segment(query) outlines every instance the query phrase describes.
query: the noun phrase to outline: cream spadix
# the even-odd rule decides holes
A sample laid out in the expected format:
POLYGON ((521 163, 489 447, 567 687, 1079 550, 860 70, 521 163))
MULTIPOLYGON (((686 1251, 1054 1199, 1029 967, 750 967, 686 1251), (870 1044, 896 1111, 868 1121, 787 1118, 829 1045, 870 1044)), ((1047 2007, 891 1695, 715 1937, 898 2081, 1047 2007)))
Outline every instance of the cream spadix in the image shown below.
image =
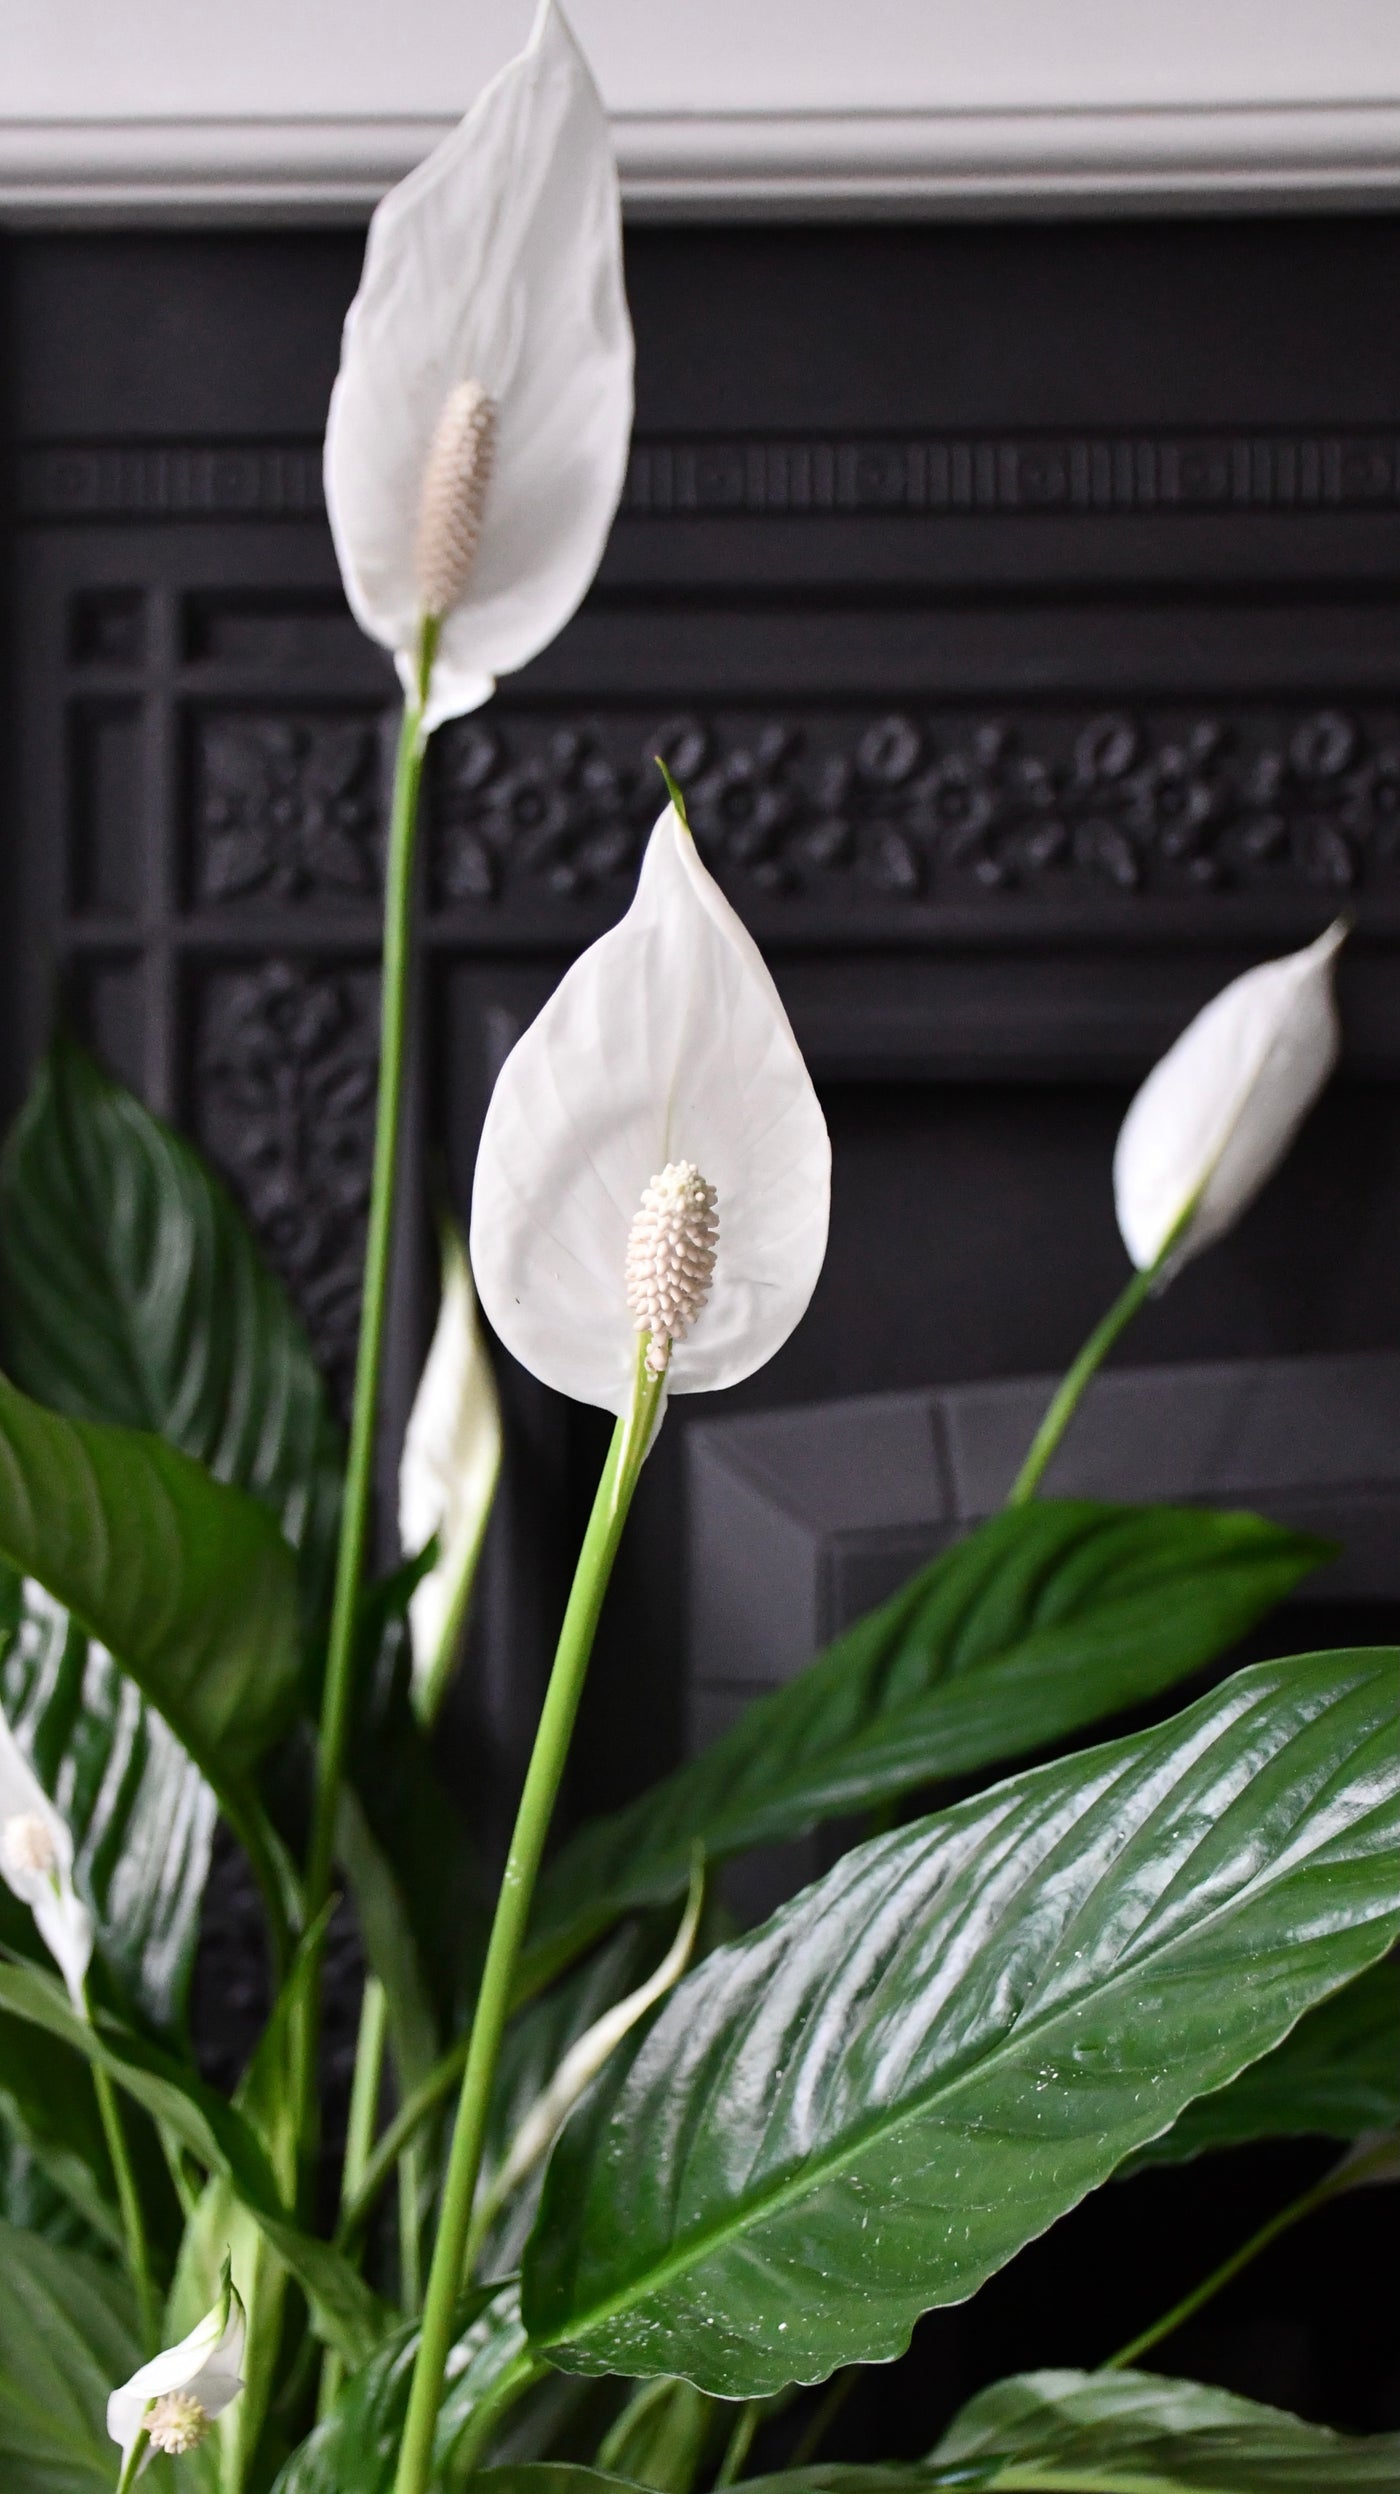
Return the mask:
POLYGON ((606 112, 555 0, 542 0, 527 47, 482 93, 459 127, 380 204, 371 223, 361 286, 349 313, 326 435, 326 499, 347 596, 361 628, 393 652, 410 691, 423 617, 441 620, 427 716, 429 726, 484 702, 499 675, 519 667, 555 637, 582 599, 599 561, 623 483, 632 412, 632 342, 623 287, 618 192, 606 112))
POLYGON ((1196 1255, 1231 1228, 1278 1166, 1338 1060, 1340 1033, 1332 985, 1334 958, 1347 930, 1340 920, 1307 949, 1253 968, 1226 987, 1201 1011, 1153 1069, 1134 1099, 1119 1133, 1114 1162, 1115 1201, 1120 1230, 1133 1263, 1144 1272, 1156 1264, 1172 1242, 1172 1265, 1196 1255))
POLYGON ((476 1171, 471 1228, 471 1262, 483 1308, 501 1339, 523 1366, 561 1392, 620 1414, 630 1407, 640 1335, 651 1342, 671 1392, 711 1391, 735 1383, 771 1359, 805 1311, 826 1253, 831 1151, 821 1110, 779 997, 755 944, 706 870, 674 805, 666 807, 649 841, 634 902, 622 920, 575 963, 505 1063, 488 1108, 476 1171))
POLYGON ((85 1982, 93 1951, 93 1923, 87 1908, 76 1892, 73 1879, 74 1848, 69 1827, 40 1784, 5 1715, 0 1711, 0 1874, 11 1891, 31 1910, 37 1930, 58 1965, 76 2010, 85 2015, 85 1982))

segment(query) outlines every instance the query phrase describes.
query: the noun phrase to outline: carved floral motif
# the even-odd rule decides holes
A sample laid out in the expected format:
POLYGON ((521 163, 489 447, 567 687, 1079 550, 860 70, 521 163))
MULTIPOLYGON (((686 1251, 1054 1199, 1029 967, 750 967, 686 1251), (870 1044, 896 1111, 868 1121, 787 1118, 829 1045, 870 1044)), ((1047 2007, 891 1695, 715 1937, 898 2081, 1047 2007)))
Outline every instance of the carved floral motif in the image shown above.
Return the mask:
POLYGON ((850 893, 897 904, 1033 891, 1091 902, 1096 895, 1299 887, 1337 893, 1374 880, 1400 860, 1400 720, 1323 707, 1291 713, 1120 711, 975 716, 901 712, 855 721, 838 714, 668 719, 651 728, 609 720, 569 731, 523 715, 499 727, 475 719, 444 739, 436 783, 437 899, 504 906, 533 894, 562 900, 618 886, 630 875, 661 796, 652 756, 661 755, 687 790, 694 834, 708 860, 731 885, 780 898, 850 893))
POLYGON ((377 1046, 374 973, 359 970, 330 971, 275 961, 211 975, 203 993, 199 1035, 198 1098, 202 1141, 227 1173, 274 1263, 299 1306, 327 1371, 343 1391, 353 1364, 372 1142, 377 1046))
POLYGON ((377 895, 380 879, 380 742, 377 722, 360 717, 300 717, 214 713, 196 721, 194 749, 195 888, 200 901, 222 903, 253 896, 268 899, 368 900, 377 895))

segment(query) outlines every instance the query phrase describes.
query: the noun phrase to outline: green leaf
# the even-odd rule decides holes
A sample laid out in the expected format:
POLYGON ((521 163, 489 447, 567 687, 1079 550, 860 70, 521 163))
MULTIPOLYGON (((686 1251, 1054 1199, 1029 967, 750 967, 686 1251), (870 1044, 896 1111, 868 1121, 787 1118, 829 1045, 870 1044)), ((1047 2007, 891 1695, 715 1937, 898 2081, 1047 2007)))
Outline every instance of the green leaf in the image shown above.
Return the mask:
POLYGON ((159 2030, 183 2025, 216 1812, 215 1794, 164 1720, 102 1644, 86 1636, 66 1609, 32 1579, 0 1568, 0 1703, 41 1784, 62 1811, 74 1838, 74 1881, 93 1915, 97 1948, 123 1999, 159 2030))
POLYGON ((533 2346, 567 2371, 683 2374, 719 2396, 751 2396, 901 2352, 922 2310, 960 2300, 1203 2094, 1273 2047, 1305 2009, 1382 1953, 1400 1925, 1400 1650, 1303 1657, 1246 1671, 1163 1726, 1024 1774, 948 1811, 859 1847, 760 1930, 712 1954, 675 1989, 645 2035, 613 2061, 556 2145, 524 2271, 523 2306, 533 2346))
POLYGON ((249 1491, 276 1514, 288 1542, 301 1553, 307 1610, 314 1619, 324 1606, 338 1517, 341 1453, 323 1385, 302 1326, 227 1191, 189 1144, 104 1073, 70 1037, 61 1033, 41 1068, 0 1160, 0 1339, 5 1367, 28 1395, 73 1419, 115 1423, 165 1437, 220 1480, 249 1491))
MULTIPOLYGON (((395 2331, 342 2391, 334 2407, 282 2469, 272 2494, 391 2494, 421 2327, 415 2320, 395 2331)), ((436 2434, 435 2472, 448 2467, 462 2435, 509 2368, 518 2363, 525 2343, 514 2284, 472 2294, 461 2307, 436 2434)))
POLYGON ((269 1511, 249 1496, 221 1484, 158 1437, 104 1424, 72 1421, 38 1406, 0 1375, 0 1559, 42 1584, 134 1677, 212 1783, 244 1776, 287 1723, 295 1702, 298 1672, 296 1580, 293 1557, 269 1511))
POLYGON ((0 2480, 7 2494, 111 2494, 119 2455, 106 2433, 105 2410, 109 2390, 129 2378, 142 2360, 128 2290, 119 2276, 77 2252, 59 2247, 0 2221, 0 2480))
POLYGON ((544 1875, 522 1985, 531 1989, 625 1911, 682 1894, 697 1841, 711 1862, 756 1845, 791 1841, 824 1819, 877 1807, 931 1782, 1044 1748, 1094 1719, 1143 1702, 1222 1653, 1332 1551, 1330 1546, 1245 1514, 1041 1501, 1000 1514, 929 1565, 891 1600, 845 1633, 792 1682, 752 1705, 726 1736, 620 1813, 580 1832, 544 1875))
MULTIPOLYGON (((88 2064, 60 2040, 10 2016, 0 2014, 0 2113, 11 2144, 10 2173, 24 2197, 7 2200, 5 2212, 15 2222, 33 2222, 24 2203, 41 2208, 43 2203, 25 2183, 26 2164, 61 2197, 61 2202, 100 2247, 121 2254, 124 2240, 107 2146, 88 2064)), ((52 2231, 53 2212, 39 2230, 52 2231)))
POLYGON ((115 2082, 187 2148, 208 2173, 226 2176, 265 2237, 306 2291, 319 2332, 350 2365, 360 2364, 373 2350, 390 2324, 387 2310, 335 2248, 303 2233, 287 2211, 271 2161, 252 2126, 241 2113, 158 2046, 99 2022, 95 2027, 76 2016, 58 1981, 28 1966, 0 1963, 0 2008, 71 2044, 89 2060, 106 2068, 115 2082))
MULTIPOLYGON (((69 1418, 155 1431, 226 1483, 247 1490, 273 1512, 299 1556, 302 1615, 313 1626, 324 1609, 338 1511, 340 1452, 324 1389, 302 1327, 229 1196, 192 1149, 62 1034, 46 1059, 0 1159, 0 1350, 20 1389, 69 1418)), ((99 1950, 125 1999, 159 2029, 182 2024, 215 1814, 214 1792, 187 1747, 170 1732, 169 1690, 145 1684, 158 1713, 127 1676, 134 1658, 87 1640, 50 1594, 29 1586, 0 1681, 0 1695, 39 1776, 75 1828, 78 1884, 94 1914, 99 1950)))
POLYGON ((980 2393, 959 2415, 927 2463, 933 2484, 979 2480, 951 2472, 981 2460, 1005 2462, 979 2481, 1010 2489, 1131 2489, 1131 2494, 1362 2494, 1362 2488, 1391 2494, 1400 2478, 1400 2435, 1351 2438, 1215 2388, 1145 2373, 1086 2373, 1046 2371, 1008 2379, 980 2393))
POLYGON ((1389 1959, 1373 1966, 1308 2013, 1274 2050, 1241 2072, 1230 2085, 1187 2106, 1168 2132, 1140 2154, 1134 2163, 1183 2160, 1207 2151, 1266 2137, 1316 2135, 1347 2139, 1400 2125, 1400 1965, 1389 1959))

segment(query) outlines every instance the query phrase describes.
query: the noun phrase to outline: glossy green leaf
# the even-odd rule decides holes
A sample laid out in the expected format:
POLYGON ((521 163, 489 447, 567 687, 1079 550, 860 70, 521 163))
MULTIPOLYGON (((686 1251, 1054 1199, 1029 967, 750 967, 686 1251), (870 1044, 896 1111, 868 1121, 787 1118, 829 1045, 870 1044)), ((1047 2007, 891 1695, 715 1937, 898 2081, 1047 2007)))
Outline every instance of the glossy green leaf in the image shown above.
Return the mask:
POLYGON ((122 1662, 211 1780, 244 1775, 290 1719, 298 1683, 298 1629, 295 1565, 289 1548, 268 1510, 246 1494, 218 1483, 191 1460, 151 1434, 64 1418, 37 1405, 0 1375, 0 1558, 43 1586, 122 1662))
POLYGON ((1024 1774, 948 1811, 859 1847, 760 1930, 712 1954, 677 1987, 640 2041, 622 2050, 556 2145, 525 2269, 523 2302, 532 2344, 567 2371, 683 2374, 721 2396, 752 2396, 902 2351, 918 2313, 962 2298, 1203 2094, 1277 2043, 1305 2009, 1382 1953, 1400 1926, 1400 1651, 1381 1649, 1294 1659, 1247 1670, 1163 1726, 1024 1774))
MULTIPOLYGON (((323 1385, 301 1326, 228 1194, 192 1149, 63 1035, 47 1057, 0 1160, 0 1356, 19 1387, 67 1417, 153 1431, 270 1508, 299 1554, 302 1612, 313 1623, 324 1608, 337 1514, 340 1452, 323 1385)), ((78 1883, 94 1915, 98 1947, 124 1997, 158 2028, 179 2026, 185 2006, 216 1808, 210 1782, 109 1652, 65 1620, 53 1596, 31 1587, 0 1678, 0 1694, 41 1779, 75 1826, 78 1883)))
POLYGON ((1135 2494, 1363 2494, 1391 2494, 1400 2479, 1400 2434, 1351 2438, 1212 2387, 1146 2373, 1046 2372, 1005 2380, 980 2393, 959 2415, 927 2463, 933 2484, 981 2482, 1005 2490, 1042 2488, 1108 2494, 1121 2487, 1135 2494), (962 2473, 980 2461, 992 2471, 980 2478, 962 2473))
POLYGON ((93 2028, 75 2015, 60 1983, 30 1967, 0 1962, 0 2008, 67 2042, 88 2059, 105 2067, 115 2082, 192 2154, 208 2173, 226 2176, 270 2243, 305 2290, 320 2332, 351 2366, 362 2362, 380 2342, 390 2321, 386 2309, 333 2247, 305 2234, 288 2213, 270 2159, 252 2126, 234 2107, 156 2045, 100 2022, 93 2028))
MULTIPOLYGON (((22 2196, 8 2198, 3 2213, 16 2222, 32 2222, 27 2208, 45 2206, 35 2192, 34 2179, 41 2175, 96 2247, 120 2254, 124 2243, 110 2160, 89 2068, 84 2059, 58 2039, 22 2021, 0 2013, 0 2116, 11 2148, 10 2171, 22 2196)), ((53 2233, 56 2212, 50 2208, 48 2223, 39 2222, 38 2230, 53 2233)), ((59 2239, 72 2228, 58 2228, 59 2239)))
POLYGON ((1267 2137, 1317 2135, 1348 2139, 1400 2125, 1400 1965, 1390 1959, 1374 1965, 1308 2013, 1273 2051, 1241 2072, 1229 2086, 1188 2106, 1163 2137, 1153 2142, 1135 2162, 1180 2161, 1207 2151, 1267 2137))
POLYGON ((824 1819, 877 1807, 934 1781, 1042 1749, 1093 1720, 1143 1702, 1223 1652, 1332 1551, 1330 1546, 1243 1514, 1044 1500, 1000 1514, 929 1565, 891 1600, 845 1633, 792 1682, 750 1706, 730 1733, 622 1812, 580 1832, 544 1876, 524 1973, 526 1985, 543 1979, 624 1911, 683 1893, 695 1842, 712 1862, 753 1846, 792 1840, 824 1819))
MULTIPOLYGON (((281 2470, 273 2494, 391 2494, 420 2333, 416 2320, 395 2330, 341 2392, 334 2408, 281 2470)), ((463 2301, 436 2433, 436 2471, 446 2471, 465 2430, 509 2367, 518 2363, 525 2343, 514 2285, 475 2294, 463 2301)))
POLYGON ((83 2256, 0 2222, 0 2483, 8 2494, 112 2494, 118 2455, 106 2432, 105 2410, 108 2391, 128 2378, 142 2359, 129 2290, 120 2276, 83 2256))
POLYGON ((60 1035, 42 1066, 0 1159, 0 1360, 26 1394, 73 1419, 110 1422, 163 1436, 220 1480, 249 1491, 276 1514, 288 1542, 301 1553, 308 1610, 315 1616, 324 1605, 337 1522, 341 1455, 323 1384, 302 1326, 227 1191, 190 1145, 105 1074, 70 1036, 60 1035))
POLYGON ((93 1916, 97 1948, 122 1997, 158 2029, 178 2027, 184 2017, 216 1812, 214 1792, 156 1708, 147 1704, 131 1676, 34 1580, 0 1568, 0 1702, 41 1783, 62 1810, 74 1838, 74 1879, 93 1916))

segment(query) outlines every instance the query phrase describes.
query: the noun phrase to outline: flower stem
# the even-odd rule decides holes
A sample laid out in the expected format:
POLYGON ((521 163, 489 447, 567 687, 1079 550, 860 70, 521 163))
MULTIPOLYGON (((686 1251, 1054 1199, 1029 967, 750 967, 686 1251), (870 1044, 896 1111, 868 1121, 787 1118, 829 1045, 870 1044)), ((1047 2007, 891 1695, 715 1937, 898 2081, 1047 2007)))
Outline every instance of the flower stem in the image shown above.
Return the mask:
POLYGON ((116 2488, 116 2494, 128 2494, 128 2490, 134 2486, 146 2456, 149 2437, 144 2427, 136 2437, 122 2464, 116 2488))
POLYGON ((1180 2328, 1278 2238, 1337 2194, 1338 2180, 1335 2170, 1279 2211, 1200 2283, 1158 2320, 1119 2349, 1099 2370, 1108 2371, 1131 2367, 1146 2352, 1180 2328))
POLYGON ((734 2485, 742 2475, 764 2409, 764 2400, 755 2398, 745 2402, 741 2408, 730 2435, 714 2481, 716 2494, 734 2485))
MULTIPOLYGON (((439 626, 425 621, 419 638, 416 696, 405 701, 396 758, 386 864, 378 1085, 372 1178, 349 1448, 326 1661, 305 1894, 305 1921, 313 1925, 330 1891, 339 1798, 351 1723, 357 1618, 370 1520, 380 1371, 388 1296, 408 1019, 415 848, 420 789, 427 742, 425 710, 439 626)), ((307 2163, 316 2120, 318 1997, 313 1983, 299 2025, 296 2082, 301 2115, 298 2131, 307 2163)))
POLYGON ((1086 1388, 1106 1356, 1152 1291, 1162 1271, 1161 1259, 1155 1266, 1134 1272, 1126 1287, 1091 1333, 1055 1393, 1036 1432, 1029 1451, 1008 1495, 1008 1507, 1026 1503, 1034 1496, 1086 1388))
MULTIPOLYGON (((341 2181, 341 2206, 343 2211, 359 2190, 374 2141, 387 2028, 387 1998, 381 1982, 367 1973, 363 1988, 341 2181)), ((343 2377, 343 2363, 334 2348, 327 2348, 322 2363, 317 2415, 320 2421, 334 2405, 343 2377)))
POLYGON ((126 2246, 126 2258, 137 2301, 143 2352, 148 2358, 159 2349, 159 2312, 151 2270, 144 2218, 118 2102, 108 2072, 95 2060, 91 2065, 94 2088, 116 2184, 126 2246))
POLYGON ((369 1527, 380 1369, 388 1295, 408 1013, 413 875, 419 797, 427 737, 423 719, 437 628, 425 624, 420 645, 417 697, 406 701, 396 758, 386 872, 378 1088, 373 1168, 349 1450, 321 1716, 317 1785, 306 1881, 306 1919, 314 1920, 329 1893, 338 1800, 350 1723, 356 1620, 369 1527))
POLYGON ((853 2365, 838 2372, 832 2379, 786 2463, 786 2470, 793 2471, 811 2464, 827 2433, 856 2387, 860 2377, 860 2367, 853 2365))
POLYGON ((642 1340, 631 1407, 615 1429, 577 1565, 526 1777, 486 1955, 459 2102, 395 2486, 395 2494, 425 2494, 433 2465, 434 2437, 484 2145, 491 2090, 535 1884, 609 1578, 648 1445, 664 1380, 647 1370, 642 1340))

